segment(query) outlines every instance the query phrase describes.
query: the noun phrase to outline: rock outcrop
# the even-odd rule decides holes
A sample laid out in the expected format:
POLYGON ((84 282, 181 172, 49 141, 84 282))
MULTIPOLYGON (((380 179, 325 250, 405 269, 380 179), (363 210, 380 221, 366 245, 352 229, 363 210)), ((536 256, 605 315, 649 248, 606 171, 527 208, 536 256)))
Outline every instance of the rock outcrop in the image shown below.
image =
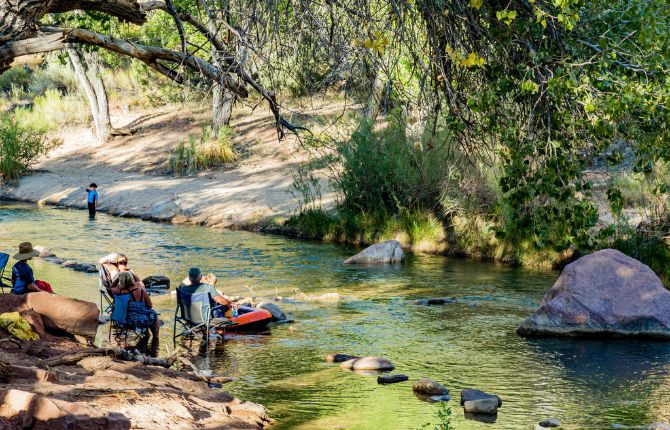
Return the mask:
POLYGON ((361 264, 400 263, 404 258, 404 253, 401 248, 399 242, 395 240, 390 240, 372 245, 355 255, 344 261, 345 264, 361 264))
POLYGON ((11 389, 9 390, 0 390, 0 425, 5 419, 8 426, 2 428, 67 430, 72 429, 94 429, 127 430, 131 428, 131 421, 123 415, 118 413, 103 412, 79 402, 70 402, 46 397, 33 393, 11 389))
POLYGON ((645 336, 670 339, 670 291, 666 290, 658 277, 650 268, 638 261, 616 250, 605 249, 583 257, 566 266, 558 279, 545 296, 539 309, 524 321, 517 330, 520 335, 533 336, 559 335, 566 336, 592 335, 604 336, 645 336))
POLYGON ((39 315, 39 323, 30 323, 38 332, 42 329, 40 322, 44 328, 61 330, 74 335, 78 335, 90 338, 94 337, 97 331, 98 326, 99 308, 93 303, 42 292, 36 292, 23 295, 5 294, 0 294, 0 312, 7 312, 16 311, 37 321, 35 314, 39 315), (29 310, 33 313, 24 313, 29 310))

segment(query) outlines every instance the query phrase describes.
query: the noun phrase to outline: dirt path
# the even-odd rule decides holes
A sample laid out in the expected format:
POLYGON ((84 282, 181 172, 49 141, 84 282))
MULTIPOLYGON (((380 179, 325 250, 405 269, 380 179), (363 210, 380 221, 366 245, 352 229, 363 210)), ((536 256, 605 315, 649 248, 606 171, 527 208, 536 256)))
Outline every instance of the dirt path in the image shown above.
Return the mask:
MULTIPOLYGON (((180 106, 170 106, 160 109, 129 114, 116 114, 113 118, 114 126, 131 126, 135 131, 134 135, 114 139, 104 146, 96 145, 89 129, 66 129, 59 133, 64 142, 35 167, 35 172, 24 178, 16 186, 6 186, 0 189, 0 197, 19 200, 81 208, 85 208, 85 194, 82 187, 94 181, 99 185, 100 203, 99 210, 116 215, 150 217, 153 211, 155 219, 169 219, 179 210, 174 222, 191 222, 209 226, 232 227, 246 227, 271 218, 290 216, 298 207, 299 201, 291 192, 293 168, 305 159, 294 138, 278 142, 272 117, 264 111, 251 112, 248 108, 238 109, 231 123, 235 131, 234 146, 242 158, 236 165, 191 176, 179 177, 167 175, 167 162, 170 150, 180 141, 188 139, 189 134, 200 135, 202 125, 207 121, 208 109, 191 109, 180 106)), ((323 202, 326 206, 333 203, 333 197, 324 179, 322 185, 323 202)), ((327 111, 312 110, 315 115, 337 112, 338 107, 329 107, 327 111)))

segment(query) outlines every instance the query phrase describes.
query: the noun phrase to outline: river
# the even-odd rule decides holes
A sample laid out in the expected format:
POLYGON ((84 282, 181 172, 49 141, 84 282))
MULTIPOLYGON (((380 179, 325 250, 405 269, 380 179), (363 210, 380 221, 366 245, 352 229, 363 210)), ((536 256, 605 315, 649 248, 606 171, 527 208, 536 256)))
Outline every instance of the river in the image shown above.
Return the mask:
MULTIPOLYGON (((225 294, 294 297, 335 292, 350 298, 338 303, 290 302, 279 305, 296 322, 272 327, 271 334, 230 336, 223 349, 198 360, 196 364, 239 379, 224 388, 240 398, 264 404, 275 421, 274 429, 405 429, 434 428, 437 406, 415 398, 409 382, 385 386, 377 385, 375 375, 361 375, 324 362, 323 356, 330 352, 380 356, 390 359, 410 380, 429 376, 451 389, 452 429, 531 429, 539 419, 559 417, 565 429, 607 429, 614 424, 637 425, 670 419, 670 342, 623 340, 525 339, 516 335, 515 328, 538 304, 559 273, 534 271, 494 264, 434 256, 411 256, 403 266, 361 267, 340 264, 356 248, 239 231, 216 230, 193 226, 167 225, 100 215, 89 221, 86 212, 0 201, 0 250, 12 252, 22 240, 49 247, 59 256, 89 263, 112 251, 124 252, 139 275, 165 274, 176 284, 192 265, 215 273, 225 294), (466 419, 458 402, 460 390, 466 386, 498 394, 504 401, 494 425, 466 419), (415 298, 454 296, 458 302, 442 306, 413 305, 415 298)), ((38 278, 50 281, 58 294, 98 301, 97 276, 75 272, 38 259, 31 262, 38 278)), ((168 295, 154 299, 163 320, 162 343, 170 347, 174 298, 168 295)), ((99 339, 105 338, 108 328, 101 325, 99 339)))

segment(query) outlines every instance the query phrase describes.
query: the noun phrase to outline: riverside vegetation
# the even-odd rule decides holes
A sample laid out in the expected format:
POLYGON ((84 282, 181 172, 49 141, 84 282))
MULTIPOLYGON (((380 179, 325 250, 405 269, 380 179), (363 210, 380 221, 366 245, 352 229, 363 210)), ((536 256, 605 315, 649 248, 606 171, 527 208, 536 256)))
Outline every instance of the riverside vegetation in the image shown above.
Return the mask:
MULTIPOLYGON (((228 4, 225 9, 205 8, 208 24, 192 25, 202 8, 197 2, 176 1, 171 15, 156 2, 155 10, 82 11, 44 15, 52 30, 74 28, 170 49, 177 46, 202 60, 198 69, 187 61, 175 66, 180 53, 132 62, 134 54, 111 42, 86 36, 85 42, 96 46, 82 51, 91 83, 104 74, 109 103, 122 109, 193 100, 212 102, 213 118, 208 131, 177 144, 170 162, 172 173, 187 174, 232 162, 237 158, 229 142, 229 129, 224 127, 234 102, 268 103, 277 120, 278 136, 299 132, 302 148, 312 159, 296 171, 294 188, 303 208, 281 228, 306 237, 364 243, 395 237, 418 252, 440 252, 535 265, 558 264, 571 255, 613 246, 647 263, 668 282, 668 190, 670 70, 669 15, 665 2, 546 0, 501 2, 425 0, 414 2, 350 1, 335 5, 292 0, 275 4, 228 4), (283 116, 277 99, 329 97, 352 101, 338 121, 283 116), (338 198, 335 207, 320 205, 319 179, 326 175, 338 198), (208 25, 227 27, 227 37, 206 29, 208 25), (235 81, 256 91, 252 96, 235 81), (121 25, 119 18, 139 25, 121 25)), ((81 83, 62 54, 51 54, 30 65, 16 65, 0 76, 0 87, 6 106, 3 134, 30 131, 30 146, 41 148, 23 154, 3 149, 3 180, 15 179, 47 148, 46 130, 68 123, 91 121, 75 107, 85 99, 81 83)), ((70 31, 68 42, 83 43, 81 33, 70 31)), ((18 30, 8 27, 1 30, 9 35, 18 30)))

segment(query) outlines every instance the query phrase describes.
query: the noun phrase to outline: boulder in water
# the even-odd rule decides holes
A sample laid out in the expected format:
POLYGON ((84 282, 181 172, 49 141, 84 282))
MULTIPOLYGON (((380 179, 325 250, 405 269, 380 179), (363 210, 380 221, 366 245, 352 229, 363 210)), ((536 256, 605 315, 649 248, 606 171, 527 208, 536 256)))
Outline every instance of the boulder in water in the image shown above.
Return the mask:
POLYGON ((172 200, 167 200, 156 204, 156 205, 151 208, 150 212, 146 218, 157 221, 170 221, 181 212, 181 208, 172 200))
POLYGON ((441 395, 448 394, 449 390, 443 385, 429 378, 421 378, 414 383, 412 387, 413 391, 415 392, 432 395, 441 395))
POLYGON ((557 418, 548 418, 550 419, 546 419, 539 422, 538 425, 543 428, 551 428, 560 427, 561 423, 557 418))
POLYGON ((334 353, 330 353, 325 356, 325 361, 331 363, 339 363, 351 360, 360 358, 361 357, 345 354, 334 353))
POLYGON ((492 415, 497 413, 498 407, 498 403, 497 399, 493 398, 480 398, 482 399, 469 400, 464 402, 463 405, 464 410, 466 413, 479 414, 492 415))
POLYGON ((382 375, 378 376, 377 380, 378 384, 389 384, 403 382, 409 380, 408 376, 401 374, 392 374, 388 375, 382 375))
POLYGON ((170 280, 168 277, 160 275, 153 275, 147 277, 142 280, 146 288, 163 289, 169 289, 170 285, 170 280))
POLYGON ((372 356, 365 356, 367 357, 356 358, 348 360, 342 363, 340 367, 351 370, 356 370, 385 371, 392 371, 395 367, 389 360, 372 356))
POLYGON ((55 254, 48 248, 37 245, 33 247, 33 249, 39 252, 39 256, 40 258, 44 258, 55 257, 55 254))
POLYGON ((461 399, 460 403, 462 407, 466 401, 483 399, 492 398, 496 399, 497 403, 497 407, 502 407, 502 401, 500 397, 496 395, 490 394, 484 392, 479 390, 466 388, 461 391, 461 399))
POLYGON ((670 291, 666 290, 657 275, 646 265, 616 250, 604 249, 583 257, 567 265, 556 282, 546 294, 539 309, 522 323, 517 330, 520 335, 535 336, 555 335, 564 336, 594 335, 603 336, 644 336, 670 339, 670 291))
POLYGON ((276 305, 272 303, 268 302, 260 302, 256 307, 267 311, 271 313, 273 321, 280 321, 288 319, 282 310, 276 305))
POLYGON ((344 261, 345 264, 359 264, 392 263, 400 263, 404 258, 404 253, 400 247, 400 243, 396 240, 389 240, 369 246, 362 251, 344 261))

